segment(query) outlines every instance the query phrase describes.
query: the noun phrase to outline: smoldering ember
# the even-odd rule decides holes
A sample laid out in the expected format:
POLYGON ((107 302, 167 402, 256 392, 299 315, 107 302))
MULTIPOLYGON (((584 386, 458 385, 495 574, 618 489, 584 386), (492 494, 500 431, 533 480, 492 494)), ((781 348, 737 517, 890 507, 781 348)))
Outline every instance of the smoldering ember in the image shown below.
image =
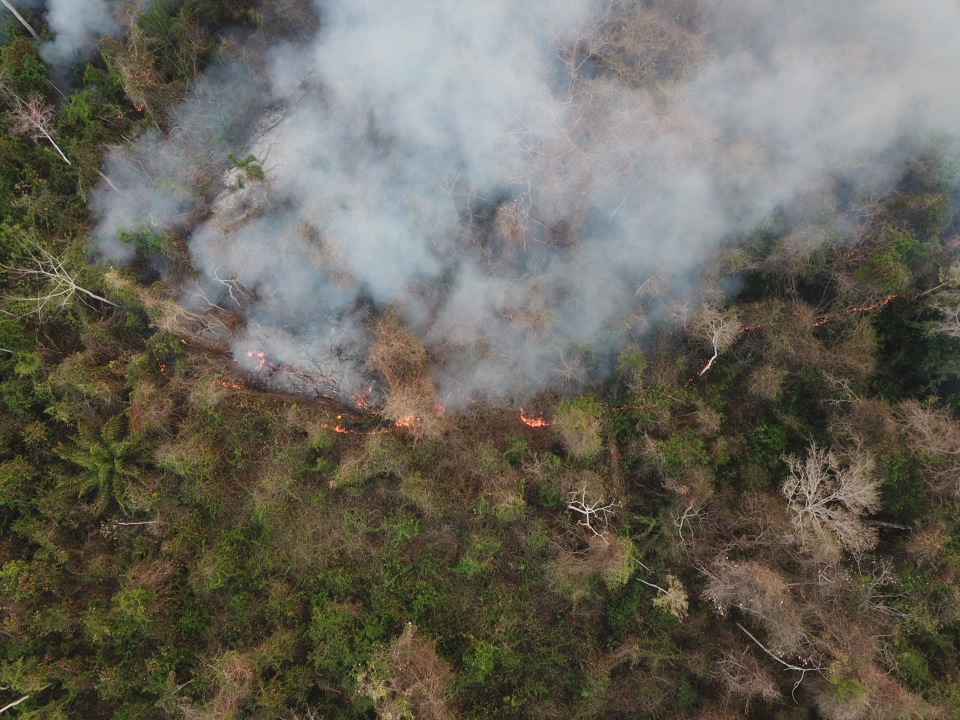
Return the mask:
POLYGON ((762 0, 405 0, 0 0, 0 401, 0 712, 23 718, 820 718, 824 719, 960 717, 960 127, 960 4, 953 0, 776 3, 762 0))

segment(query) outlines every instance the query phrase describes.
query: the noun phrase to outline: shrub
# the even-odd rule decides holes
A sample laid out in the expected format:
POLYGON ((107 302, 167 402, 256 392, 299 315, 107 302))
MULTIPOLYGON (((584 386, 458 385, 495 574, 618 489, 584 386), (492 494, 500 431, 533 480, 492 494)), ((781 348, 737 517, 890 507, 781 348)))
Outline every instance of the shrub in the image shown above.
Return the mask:
POLYGON ((635 548, 629 538, 617 536, 609 531, 601 535, 593 535, 586 539, 586 549, 566 549, 561 551, 553 564, 553 576, 558 590, 576 603, 588 594, 591 580, 598 577, 608 589, 613 590, 626 584, 633 572, 635 548))
POLYGON ((453 674, 448 665, 438 656, 433 642, 418 634, 415 626, 408 622, 403 633, 386 648, 378 652, 358 675, 357 682, 358 692, 372 701, 380 718, 395 720, 445 720, 452 717, 446 701, 453 674))
POLYGON ((905 289, 911 280, 912 276, 909 269, 903 262, 895 248, 888 247, 873 254, 864 266, 857 272, 856 276, 859 281, 876 287, 880 290, 887 293, 900 293, 905 289))
POLYGON ((595 398, 584 396, 579 398, 563 400, 557 409, 554 427, 559 434, 567 451, 574 457, 587 460, 595 458, 601 450, 603 443, 601 434, 602 426, 603 406, 595 398))

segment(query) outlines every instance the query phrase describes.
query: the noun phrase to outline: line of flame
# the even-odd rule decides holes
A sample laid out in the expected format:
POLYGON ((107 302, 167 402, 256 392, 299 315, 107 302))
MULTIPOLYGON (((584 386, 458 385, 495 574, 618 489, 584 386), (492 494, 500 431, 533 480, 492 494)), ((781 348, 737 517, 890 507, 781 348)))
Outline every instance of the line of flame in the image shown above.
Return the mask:
MULTIPOLYGON (((876 310, 887 305, 900 295, 898 294, 890 294, 884 300, 870 305, 848 308, 845 312, 851 314, 867 312, 876 310)), ((708 360, 698 373, 690 377, 683 387, 688 388, 701 376, 706 372, 708 367, 712 369, 708 360)), ((771 323, 765 323, 748 326, 743 326, 739 328, 738 333, 743 334, 765 327, 771 323)), ((821 327, 829 322, 831 315, 823 315, 821 319, 815 322, 810 326, 814 328, 821 327)), ((714 368, 718 361, 713 363, 714 368)))
POLYGON ((542 417, 532 416, 527 415, 523 407, 520 407, 520 419, 527 425, 534 428, 550 427, 551 423, 542 417))

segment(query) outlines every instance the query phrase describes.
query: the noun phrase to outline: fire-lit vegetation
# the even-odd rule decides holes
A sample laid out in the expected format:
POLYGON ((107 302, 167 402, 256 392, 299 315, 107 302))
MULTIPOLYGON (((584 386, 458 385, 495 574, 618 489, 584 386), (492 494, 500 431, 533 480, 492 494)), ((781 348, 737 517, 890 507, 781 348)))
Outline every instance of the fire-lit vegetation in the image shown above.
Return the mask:
MULTIPOLYGON (((258 381, 270 358, 238 371, 223 340, 241 319, 232 309, 180 305, 176 285, 190 276, 183 238, 137 236, 133 267, 112 269, 88 261, 87 191, 98 182, 103 147, 165 123, 190 79, 213 58, 314 21, 298 2, 157 2, 77 74, 74 91, 60 98, 25 29, 9 18, 0 34, 0 110, 7 130, 0 139, 0 709, 17 718, 643 718, 760 719, 948 718, 960 716, 960 407, 960 174, 956 159, 931 143, 895 169, 900 182, 881 197, 829 187, 802 212, 766 218, 752 234, 734 238, 701 268, 705 290, 631 338, 605 373, 589 358, 576 368, 577 380, 510 403, 473 398, 448 411, 431 378, 444 356, 413 335, 391 308, 370 316, 367 370, 384 389, 376 413, 359 400, 319 400, 307 373, 302 396, 265 391, 258 381), (45 133, 19 132, 24 101, 40 106, 45 133), (738 290, 733 298, 708 291, 722 280, 738 290), (824 216, 857 220, 824 227, 824 216)), ((611 3, 599 31, 571 50, 571 64, 590 58, 596 76, 659 89, 690 73, 704 52, 701 18, 678 0, 611 3)), ((527 218, 512 207, 497 212, 495 236, 508 249, 524 242, 527 218)), ((643 289, 653 306, 671 301, 652 284, 643 289)), ((550 318, 526 318, 535 334, 550 318)))

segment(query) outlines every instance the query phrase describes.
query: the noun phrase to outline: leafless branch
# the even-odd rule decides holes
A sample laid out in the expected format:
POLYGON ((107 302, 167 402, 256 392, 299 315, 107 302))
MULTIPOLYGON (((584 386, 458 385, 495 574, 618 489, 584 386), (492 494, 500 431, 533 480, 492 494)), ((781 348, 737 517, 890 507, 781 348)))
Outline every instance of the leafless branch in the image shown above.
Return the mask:
POLYGON ((808 672, 816 672, 823 675, 823 669, 819 664, 808 666, 803 666, 795 665, 784 660, 769 649, 758 639, 740 623, 736 622, 737 627, 741 629, 755 644, 769 656, 788 670, 792 671, 799 672, 800 676, 794 685, 791 694, 796 703, 794 694, 796 689, 800 686, 808 672))
POLYGON ((29 699, 30 695, 26 695, 15 701, 8 704, 2 708, 0 708, 0 714, 1 714, 14 707, 18 705, 28 699, 29 699))
POLYGON ((0 266, 4 269, 22 277, 34 280, 41 284, 42 288, 37 295, 28 297, 6 296, 10 300, 32 303, 35 307, 35 311, 40 317, 47 308, 66 308, 78 294, 83 295, 115 308, 119 308, 116 304, 84 287, 77 282, 77 273, 68 271, 62 259, 53 254, 34 241, 27 241, 27 252, 30 262, 30 266, 22 267, 0 266))
POLYGON ((227 288, 227 291, 231 299, 240 308, 241 304, 234 293, 236 293, 245 299, 250 295, 244 288, 240 280, 235 277, 224 278, 219 275, 222 265, 215 269, 213 276, 215 280, 227 288))
POLYGON ((41 38, 37 32, 13 6, 8 0, 0 0, 4 6, 8 8, 22 25, 30 32, 34 39, 40 42, 41 38))
POLYGON ((604 536, 605 530, 597 530, 596 525, 605 528, 608 521, 608 517, 616 508, 620 507, 619 503, 612 502, 607 504, 601 499, 588 503, 586 496, 586 484, 579 489, 572 491, 568 494, 570 498, 567 509, 580 514, 582 518, 577 523, 586 527, 597 536, 604 536))
POLYGON ((874 462, 870 456, 858 451, 849 453, 844 466, 834 452, 812 443, 804 460, 792 455, 783 458, 790 468, 791 473, 781 490, 787 499, 800 540, 808 543, 815 540, 825 551, 837 543, 849 551, 868 549, 876 544, 876 531, 861 520, 862 516, 877 509, 880 502, 878 481, 873 477, 874 462))
POLYGON ((0 83, 0 87, 13 101, 14 107, 11 113, 12 122, 8 130, 13 134, 29 137, 35 140, 45 138, 53 146, 65 163, 71 165, 70 161, 54 139, 50 122, 55 112, 52 106, 44 102, 39 94, 33 93, 25 100, 11 90, 7 83, 0 83))

